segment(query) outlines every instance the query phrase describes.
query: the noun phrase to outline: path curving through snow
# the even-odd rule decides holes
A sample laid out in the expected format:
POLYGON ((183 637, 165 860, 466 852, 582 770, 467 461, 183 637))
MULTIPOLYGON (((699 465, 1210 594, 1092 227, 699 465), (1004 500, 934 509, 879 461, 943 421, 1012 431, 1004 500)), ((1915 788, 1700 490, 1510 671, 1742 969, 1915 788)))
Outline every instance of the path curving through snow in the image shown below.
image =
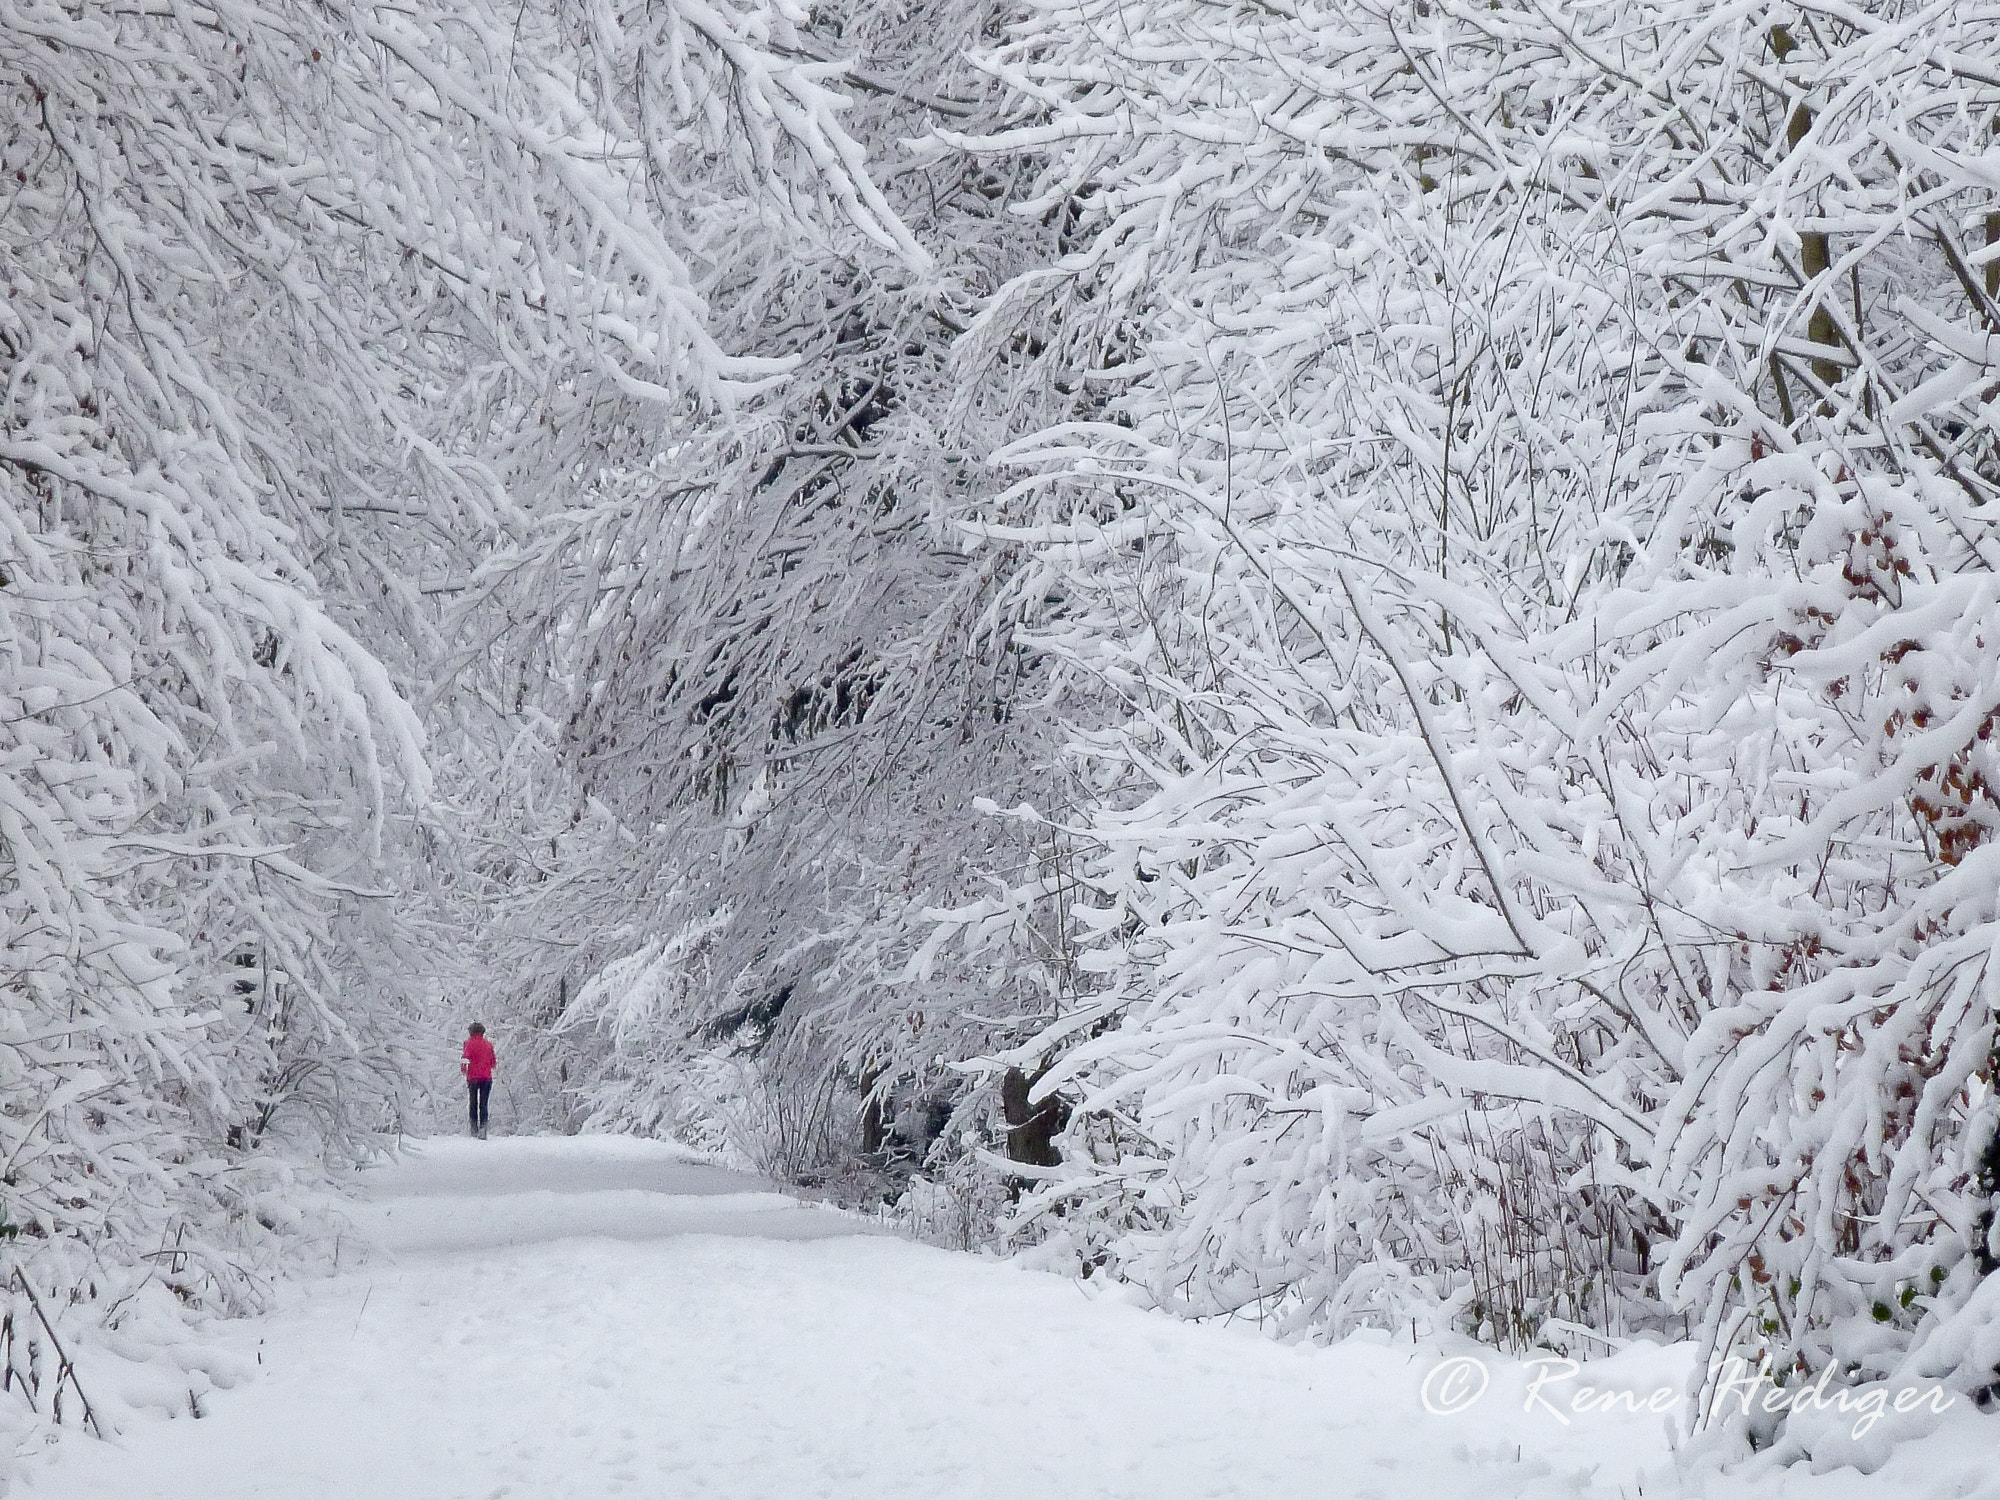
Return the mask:
MULTIPOLYGON (((370 1172, 352 1225, 379 1248, 362 1269, 294 1288, 284 1311, 222 1331, 244 1357, 261 1357, 262 1377, 207 1397, 205 1419, 138 1423, 111 1444, 71 1438, 38 1464, 26 1493, 38 1500, 634 1500, 806 1500, 1127 1500, 1465 1500, 1679 1494, 1658 1418, 1603 1417, 1569 1429, 1513 1411, 1518 1389, 1458 1418, 1427 1414, 1418 1392, 1438 1352, 1356 1339, 1331 1348, 1282 1347, 1246 1330, 1183 1325, 1048 1277, 903 1241, 654 1143, 586 1137, 424 1142, 402 1162, 370 1172)), ((1882 1493, 1834 1483, 1813 1487, 1814 1498, 1882 1493)))

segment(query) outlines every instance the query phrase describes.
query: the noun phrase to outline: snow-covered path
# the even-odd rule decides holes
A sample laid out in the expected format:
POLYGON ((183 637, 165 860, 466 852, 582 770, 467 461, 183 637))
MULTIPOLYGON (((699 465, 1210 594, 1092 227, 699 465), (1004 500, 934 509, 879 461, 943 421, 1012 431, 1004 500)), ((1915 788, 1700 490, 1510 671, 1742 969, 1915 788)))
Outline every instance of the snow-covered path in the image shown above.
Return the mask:
MULTIPOLYGON (((1507 1399, 1451 1419, 1425 1413, 1418 1390, 1437 1353, 1353 1340, 1329 1350, 1283 1347, 1244 1331, 1175 1324, 1052 1278, 904 1242, 647 1142, 584 1138, 431 1142, 406 1163, 374 1172, 355 1226, 386 1249, 362 1270, 297 1288, 285 1312, 223 1331, 243 1353, 261 1355, 264 1377, 207 1397, 205 1419, 138 1424, 114 1444, 67 1440, 26 1491, 40 1500, 594 1500, 609 1497, 1088 1500, 1242 1497, 1246 1500, 1489 1500, 1501 1496, 1676 1494, 1658 1418, 1598 1417, 1573 1428, 1522 1416, 1507 1399)), ((1813 1500, 1883 1493, 1856 1475, 1812 1484, 1813 1500)))

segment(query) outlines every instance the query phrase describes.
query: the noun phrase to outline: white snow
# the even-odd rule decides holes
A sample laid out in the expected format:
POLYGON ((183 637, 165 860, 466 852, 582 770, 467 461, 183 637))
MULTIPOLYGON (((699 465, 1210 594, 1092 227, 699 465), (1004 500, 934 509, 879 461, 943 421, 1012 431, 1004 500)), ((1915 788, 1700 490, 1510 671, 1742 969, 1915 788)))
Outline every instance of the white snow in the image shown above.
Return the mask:
MULTIPOLYGON (((426 1142, 401 1163, 368 1172, 352 1230, 379 1247, 358 1270, 290 1288, 282 1312, 218 1331, 249 1379, 201 1398, 204 1420, 132 1419, 113 1443, 72 1437, 35 1463, 25 1493, 42 1500, 597 1500, 601 1497, 1048 1497, 1053 1500, 1243 1496, 1264 1500, 1485 1500, 1493 1496, 1785 1495, 1807 1500, 1890 1500, 1902 1494, 1992 1494, 1989 1423, 1962 1411, 1929 1442, 1921 1466, 1907 1449, 1878 1473, 1698 1479, 1675 1473, 1662 1417, 1595 1413, 1560 1422, 1519 1408, 1530 1372, 1498 1360, 1486 1399, 1455 1418, 1426 1413, 1419 1392, 1442 1352, 1376 1337, 1323 1348, 1278 1345, 1248 1330, 1183 1324, 1048 1276, 894 1239, 869 1222, 798 1202, 659 1143, 588 1137, 426 1142)), ((1687 1351, 1644 1347, 1588 1367, 1597 1387, 1644 1392, 1679 1381, 1687 1351)))

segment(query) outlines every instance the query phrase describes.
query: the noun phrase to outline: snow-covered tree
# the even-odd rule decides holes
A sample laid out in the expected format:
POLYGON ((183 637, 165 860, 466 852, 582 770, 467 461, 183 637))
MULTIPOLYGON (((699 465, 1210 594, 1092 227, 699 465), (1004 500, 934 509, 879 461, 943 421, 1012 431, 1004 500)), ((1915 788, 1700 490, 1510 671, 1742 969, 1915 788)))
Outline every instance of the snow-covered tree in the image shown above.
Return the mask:
MULTIPOLYGON (((628 421, 670 453, 681 428, 754 399, 788 364, 718 343, 704 296, 730 260, 730 224, 825 211, 890 254, 921 262, 838 122, 837 69, 798 50, 799 10, 783 5, 352 4, 317 0, 164 0, 139 6, 25 0, 0 8, 0 243, 5 246, 0 430, 0 919, 7 934, 0 1123, 9 1289, 74 1324, 132 1320, 147 1303, 240 1306, 262 1287, 249 1245, 293 1216, 267 1189, 302 1152, 363 1153, 396 1118, 411 1069, 409 1025, 431 954, 411 940, 409 889, 451 822, 426 800, 425 732, 462 730, 490 681, 467 671, 448 607, 486 564, 531 545, 574 465, 628 421)), ((40 1383, 9 1382, 48 1411, 55 1382, 39 1319, 18 1306, 5 1356, 40 1383)), ((505 753, 491 738, 452 749, 448 769, 505 753)))
MULTIPOLYGON (((1992 385, 2000 222, 1994 215, 1995 18, 1977 7, 1641 3, 1557 10, 1505 1, 1221 6, 1044 0, 988 59, 1017 89, 1017 118, 972 148, 1049 159, 1037 202, 1073 213, 1075 249, 1055 268, 1138 330, 1103 419, 1048 427, 1004 455, 1028 474, 987 535, 1036 552, 1068 600, 1037 643, 1071 680, 1122 698, 1122 715, 1073 739, 1076 776, 1096 794, 1077 895, 1060 897, 1092 983, 1054 1024, 1001 1062, 1061 1057, 1038 1088, 1075 1101, 1067 1171, 1034 1200, 1054 1236, 1192 1314, 1254 1311, 1301 1332, 1432 1308, 1503 1340, 1692 1320, 1715 1343, 1768 1350, 1777 1369, 1988 1380, 2000 1348, 1973 1174, 1992 1124, 1995 674, 1992 385)), ((970 936, 1011 933, 1035 886, 957 913, 970 936)))
POLYGON ((1011 211, 1033 172, 924 142, 934 128, 992 118, 1000 90, 964 60, 992 20, 987 7, 949 4, 821 9, 797 50, 839 61, 848 127, 868 146, 884 200, 919 242, 909 246, 838 214, 787 215, 718 186, 712 279, 702 284, 718 339, 792 371, 723 417, 664 431, 661 417, 588 421, 559 481, 568 498, 515 553, 490 565, 468 607, 471 641, 500 641, 517 706, 560 727, 540 735, 552 774, 570 776, 569 807, 597 809, 535 856, 547 869, 511 886, 494 937, 513 1013, 562 1032, 536 1066, 593 1098, 600 1119, 650 1127, 669 1120, 790 1171, 877 1148, 897 1110, 929 1112, 918 1148, 965 1085, 946 1065, 992 1044, 984 973, 967 966, 916 995, 895 981, 930 931, 923 910, 972 895, 980 872, 1033 857, 1028 844, 974 812, 974 797, 1023 798, 1045 759, 1038 670, 1012 637, 1042 602, 1012 554, 976 553, 954 522, 1000 487, 985 456, 1005 440, 1099 402, 1048 351, 964 337, 995 287, 1045 259, 1059 225, 1011 211))

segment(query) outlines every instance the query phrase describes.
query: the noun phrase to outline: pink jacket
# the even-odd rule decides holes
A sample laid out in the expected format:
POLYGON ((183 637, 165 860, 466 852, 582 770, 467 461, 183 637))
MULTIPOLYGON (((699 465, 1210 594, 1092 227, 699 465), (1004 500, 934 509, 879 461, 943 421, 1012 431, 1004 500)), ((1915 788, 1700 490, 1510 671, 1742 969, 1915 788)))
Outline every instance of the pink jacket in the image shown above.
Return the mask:
POLYGON ((495 1064, 495 1051, 491 1043, 481 1034, 467 1037, 463 1050, 463 1063, 464 1075, 468 1081, 490 1080, 493 1076, 495 1064))

